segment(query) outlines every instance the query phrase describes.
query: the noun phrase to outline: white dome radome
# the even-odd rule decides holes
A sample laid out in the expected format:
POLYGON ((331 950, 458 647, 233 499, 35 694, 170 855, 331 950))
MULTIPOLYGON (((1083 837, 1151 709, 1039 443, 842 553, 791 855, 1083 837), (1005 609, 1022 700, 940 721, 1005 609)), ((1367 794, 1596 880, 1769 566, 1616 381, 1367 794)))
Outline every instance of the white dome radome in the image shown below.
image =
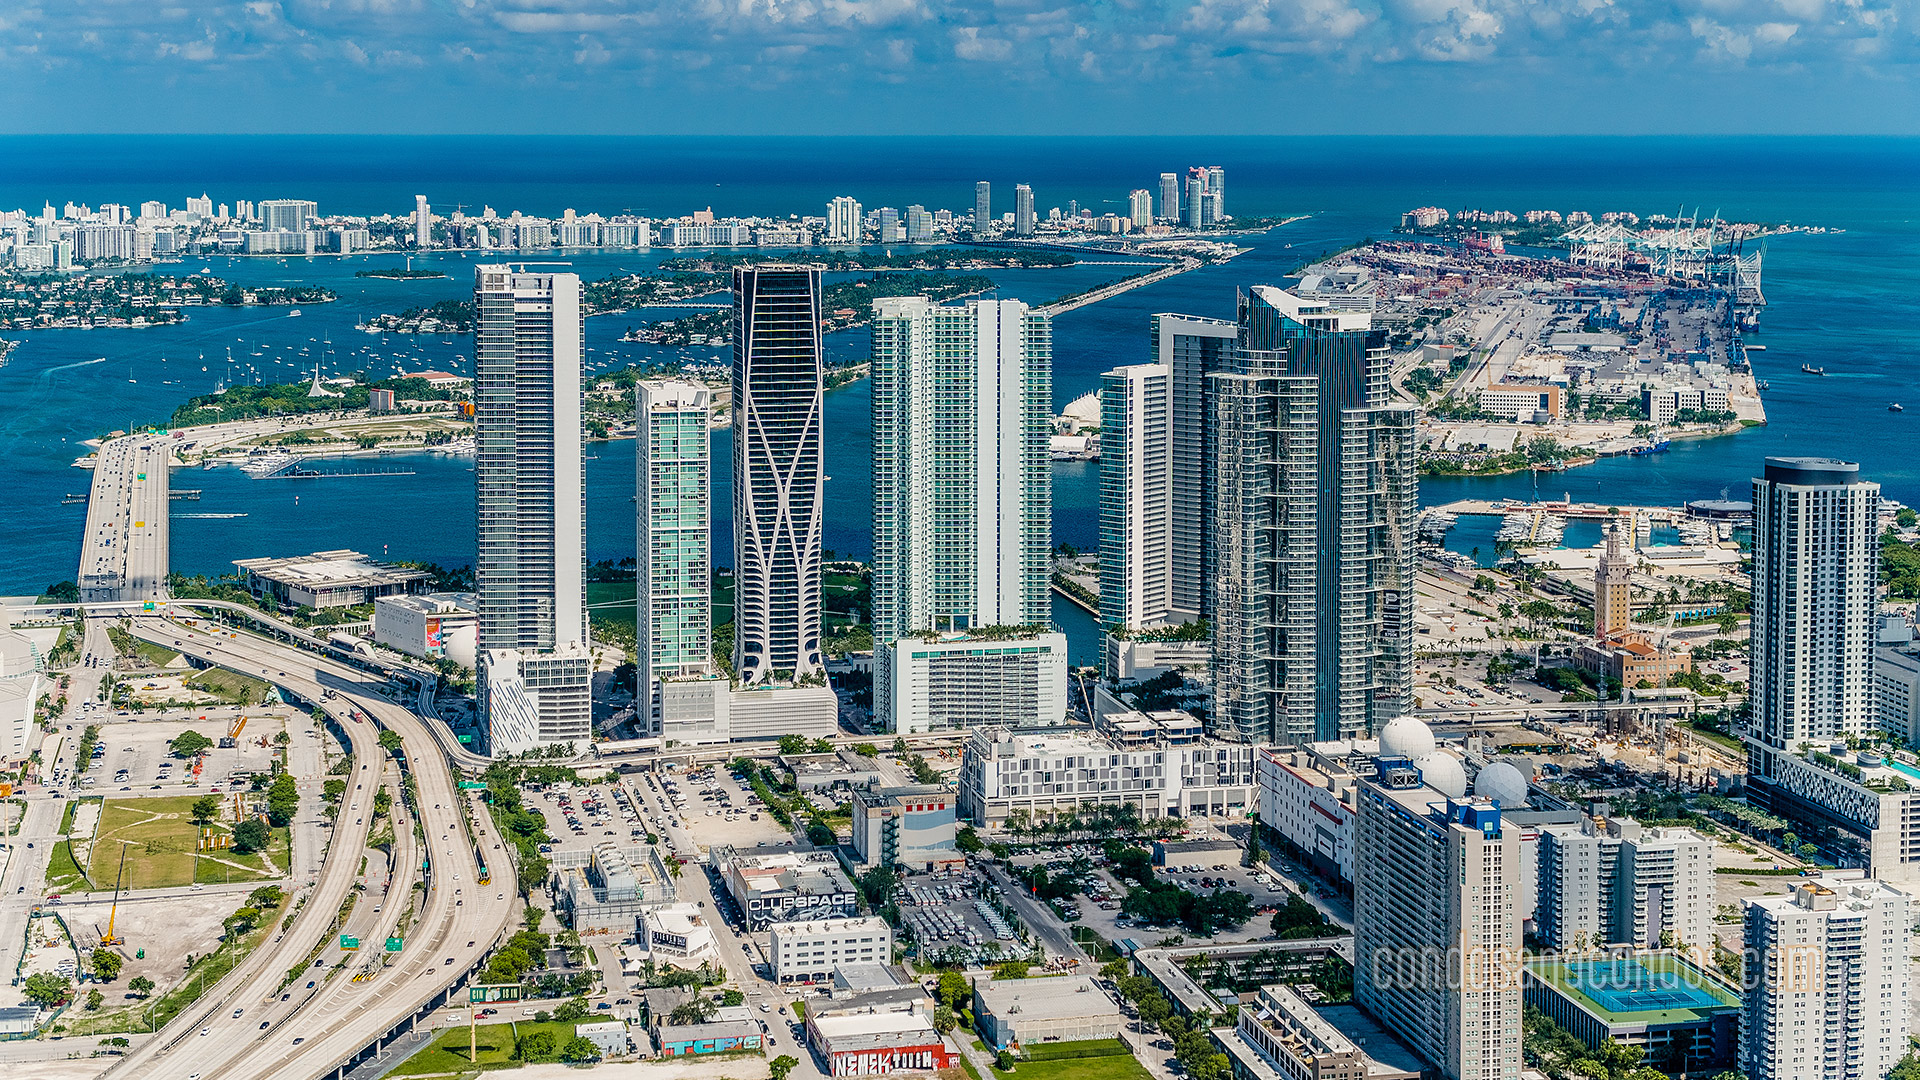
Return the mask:
POLYGON ((1427 724, 1411 716, 1404 715, 1393 718, 1380 732, 1378 738, 1381 756, 1419 758, 1434 753, 1437 745, 1434 735, 1427 724))
POLYGON ((1525 805, 1529 789, 1528 781, 1519 769, 1509 762, 1496 761, 1481 769, 1474 780, 1473 789, 1475 795, 1497 801, 1504 808, 1517 808, 1525 805))
POLYGON ((1451 798, 1463 798, 1468 790, 1467 778, 1461 762, 1451 754, 1439 750, 1435 750, 1415 759, 1414 766, 1419 769, 1424 783, 1451 798))

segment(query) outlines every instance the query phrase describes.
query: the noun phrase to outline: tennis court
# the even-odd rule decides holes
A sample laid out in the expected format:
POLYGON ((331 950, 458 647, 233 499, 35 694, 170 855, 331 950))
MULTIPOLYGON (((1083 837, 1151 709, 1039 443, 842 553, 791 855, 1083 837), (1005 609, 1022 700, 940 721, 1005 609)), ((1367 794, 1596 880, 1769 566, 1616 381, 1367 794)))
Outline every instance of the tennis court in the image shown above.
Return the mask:
POLYGON ((1620 958, 1609 960, 1578 961, 1566 964, 1564 985, 1580 990, 1603 1009, 1615 1014, 1678 1009, 1711 1009, 1725 1004, 1721 998, 1703 986, 1691 984, 1679 971, 1652 971, 1637 959, 1620 958))

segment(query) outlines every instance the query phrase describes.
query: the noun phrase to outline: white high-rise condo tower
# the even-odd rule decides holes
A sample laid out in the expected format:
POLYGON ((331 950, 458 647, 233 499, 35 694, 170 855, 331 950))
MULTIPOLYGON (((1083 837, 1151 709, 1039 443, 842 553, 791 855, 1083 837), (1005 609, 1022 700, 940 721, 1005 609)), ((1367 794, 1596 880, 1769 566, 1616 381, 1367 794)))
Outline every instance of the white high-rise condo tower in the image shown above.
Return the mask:
POLYGON ((1876 881, 1838 877, 1798 881, 1790 895, 1746 899, 1745 931, 1747 988, 1741 1036, 1741 1068, 1753 1080, 1881 1080, 1909 1051, 1911 895, 1876 881))
POLYGON ((989 181, 978 181, 976 185, 976 200, 973 225, 975 239, 984 238, 993 231, 993 220, 991 208, 991 186, 989 181))
POLYGON ((875 716, 896 731, 911 732, 995 722, 1024 726, 1060 723, 1066 708, 1066 640, 1050 627, 1051 470, 1048 451, 1051 389, 1050 323, 1021 302, 981 300, 947 308, 912 297, 876 300, 871 352, 873 429, 875 716))
POLYGON ((814 267, 771 264, 735 270, 733 294, 733 483, 736 593, 734 655, 736 676, 742 684, 803 679, 821 673, 822 398, 823 394, 820 270, 814 267))
POLYGON ((477 265, 475 290, 476 576, 480 722, 489 752, 497 756, 558 743, 584 744, 591 736, 591 668, 584 595, 584 504, 581 379, 583 320, 579 276, 497 263, 477 265))
POLYGON ((416 205, 414 213, 414 237, 415 247, 423 249, 432 246, 431 213, 426 195, 416 195, 416 205))
POLYGON ((1173 172, 1162 172, 1159 178, 1158 210, 1157 215, 1162 220, 1177 223, 1180 219, 1180 176, 1173 172))
POLYGON ((1033 193, 1029 185, 1019 183, 1015 190, 1015 233, 1019 236, 1034 236, 1037 221, 1033 198, 1033 193))

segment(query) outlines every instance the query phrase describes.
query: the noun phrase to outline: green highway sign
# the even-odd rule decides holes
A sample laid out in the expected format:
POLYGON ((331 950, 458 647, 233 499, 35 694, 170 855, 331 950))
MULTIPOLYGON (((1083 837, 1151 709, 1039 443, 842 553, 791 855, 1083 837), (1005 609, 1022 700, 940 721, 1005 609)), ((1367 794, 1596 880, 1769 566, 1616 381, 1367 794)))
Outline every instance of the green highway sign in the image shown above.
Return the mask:
POLYGON ((403 950, 403 937, 394 936, 386 939, 385 947, 385 951, 392 953, 397 953, 403 950))
POLYGON ((457 783, 458 790, 485 790, 488 786, 485 782, 462 780, 457 783))
POLYGON ((522 1000, 521 994, 522 988, 519 983, 513 984, 476 984, 469 987, 469 1003, 490 1003, 522 1000))
POLYGON ((457 736, 459 742, 466 745, 472 741, 472 736, 465 734, 461 734, 457 736))
POLYGON ((357 950, 360 946, 360 939, 356 937, 345 935, 340 935, 340 948, 344 950, 357 950))

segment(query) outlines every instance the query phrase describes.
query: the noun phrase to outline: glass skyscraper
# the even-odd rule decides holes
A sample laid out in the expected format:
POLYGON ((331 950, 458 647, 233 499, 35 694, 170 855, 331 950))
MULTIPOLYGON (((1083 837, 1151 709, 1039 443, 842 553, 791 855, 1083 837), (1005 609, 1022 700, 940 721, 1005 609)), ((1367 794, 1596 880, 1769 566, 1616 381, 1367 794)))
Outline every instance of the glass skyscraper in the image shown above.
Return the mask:
POLYGON ((741 684, 801 679, 821 673, 822 396, 823 388, 820 271, 815 267, 769 264, 733 272, 733 485, 736 595, 734 657, 736 677, 741 684))
POLYGON ((704 386, 681 382, 642 382, 636 390, 637 626, 639 700, 650 702, 658 679, 707 674, 712 670, 710 495, 711 392, 704 386))
POLYGON ((580 280, 577 275, 484 263, 475 270, 476 587, 481 726, 490 752, 500 754, 564 742, 584 743, 591 735, 590 656, 584 594, 584 506, 581 373, 583 326, 580 280))

